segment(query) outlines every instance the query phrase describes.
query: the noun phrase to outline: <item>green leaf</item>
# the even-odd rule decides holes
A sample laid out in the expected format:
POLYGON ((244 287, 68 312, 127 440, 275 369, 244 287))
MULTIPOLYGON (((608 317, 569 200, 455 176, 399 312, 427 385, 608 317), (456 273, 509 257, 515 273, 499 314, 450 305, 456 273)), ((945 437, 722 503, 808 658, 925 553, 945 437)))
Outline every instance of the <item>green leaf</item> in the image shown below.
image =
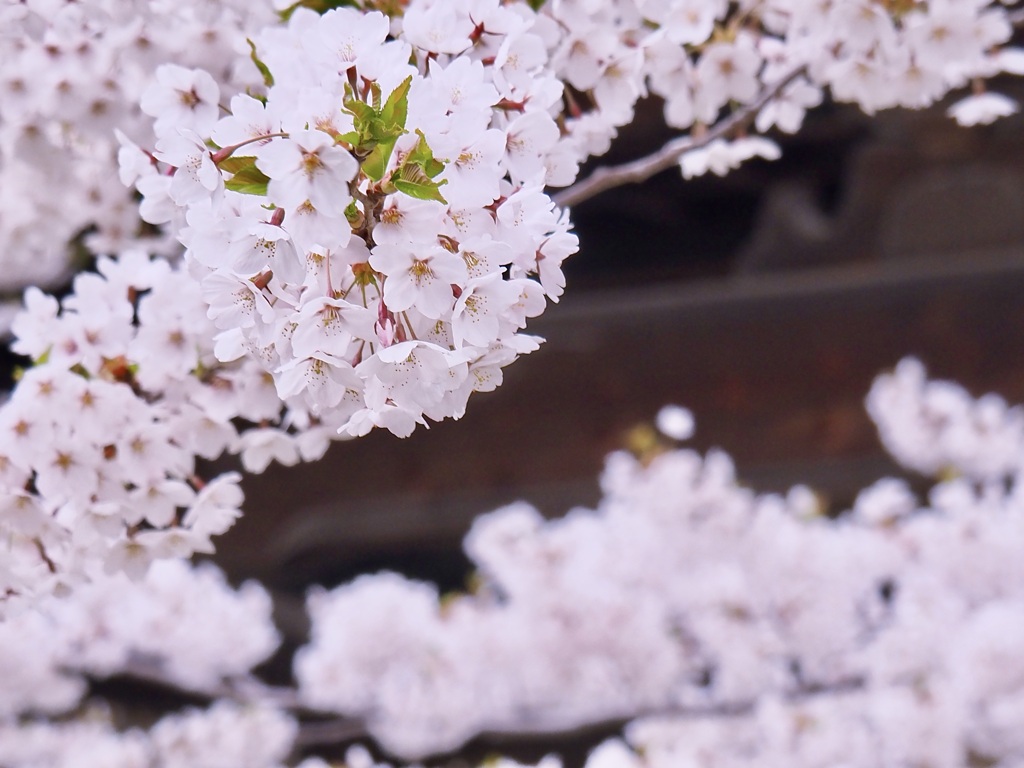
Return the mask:
POLYGON ((350 99, 346 99, 343 103, 346 110, 353 115, 356 130, 361 132, 377 119, 378 115, 372 106, 354 97, 350 99))
POLYGON ((404 128, 397 126, 386 126, 382 120, 378 119, 370 123, 367 141, 374 143, 385 143, 389 142, 393 144, 399 137, 405 133, 404 128))
POLYGON ((380 181, 384 175, 394 147, 395 141, 391 140, 390 142, 384 142, 376 144, 364 160, 361 167, 363 171, 368 177, 374 181, 380 181))
POLYGON ((263 196, 267 194, 268 187, 266 182, 261 183, 253 182, 247 182, 241 181, 236 178, 226 181, 225 185, 227 189, 244 194, 263 196))
POLYGON ((436 184, 427 185, 404 181, 400 179, 394 181, 395 187, 401 192, 412 197, 423 200, 435 200, 447 204, 447 200, 440 194, 436 184))
POLYGON ((444 164, 435 159, 424 135, 417 129, 419 140, 415 146, 405 158, 405 163, 414 165, 422 169, 429 178, 433 178, 439 174, 444 170, 444 164))
POLYGON ((267 97, 260 93, 254 93, 251 87, 247 87, 245 91, 247 95, 265 105, 267 102, 267 97))
POLYGON ((336 137, 337 141, 343 141, 352 147, 354 153, 363 158, 361 169, 371 180, 380 181, 384 176, 398 138, 406 133, 405 125, 408 109, 408 95, 412 80, 411 75, 390 93, 383 106, 380 105, 381 92, 378 84, 370 83, 369 97, 372 103, 368 104, 357 96, 356 91, 346 83, 342 109, 353 116, 354 130, 336 137))
POLYGON ((448 181, 435 182, 430 178, 417 166, 404 165, 392 175, 391 182, 398 190, 412 197, 423 200, 436 200, 447 205, 447 201, 441 194, 438 188, 448 181))
POLYGON ((251 164, 241 168, 229 179, 224 183, 227 189, 245 194, 266 195, 268 184, 270 180, 266 175, 255 166, 255 158, 241 158, 252 160, 251 164))
POLYGON ((413 76, 409 76, 397 87, 392 91, 380 113, 382 118, 386 125, 400 127, 404 131, 407 118, 408 106, 408 96, 413 76))
POLYGON ((255 167, 255 157, 251 156, 231 156, 221 160, 217 166, 222 170, 232 174, 236 174, 246 169, 255 167))
POLYGON ((260 58, 257 53, 256 47, 254 43, 251 39, 247 38, 247 42, 250 48, 250 57, 262 76, 266 86, 270 87, 274 85, 274 79, 272 74, 266 64, 260 58))

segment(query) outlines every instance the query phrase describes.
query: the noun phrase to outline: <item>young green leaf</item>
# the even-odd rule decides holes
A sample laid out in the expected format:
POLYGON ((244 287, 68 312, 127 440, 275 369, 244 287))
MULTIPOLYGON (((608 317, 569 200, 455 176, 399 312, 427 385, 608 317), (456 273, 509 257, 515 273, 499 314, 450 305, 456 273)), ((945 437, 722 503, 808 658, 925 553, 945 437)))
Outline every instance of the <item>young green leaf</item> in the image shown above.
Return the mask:
POLYGON ((255 158, 246 158, 252 161, 251 165, 247 165, 239 170, 229 179, 224 183, 227 189, 245 194, 266 195, 270 179, 255 166, 255 158))
POLYGON ((446 204, 448 202, 441 194, 438 188, 438 183, 432 181, 426 184, 424 184, 397 179, 393 182, 396 188, 403 193, 412 197, 423 200, 434 200, 446 204))
POLYGON ((435 159, 423 133, 417 129, 419 140, 414 147, 405 158, 405 163, 417 166, 430 178, 434 178, 444 170, 444 164, 435 159))
POLYGON ((380 181, 386 170, 389 159, 394 147, 393 139, 391 142, 377 143, 363 161, 361 167, 363 171, 368 177, 374 181, 380 181))
POLYGON ((247 42, 250 48, 250 57, 256 67, 262 76, 265 84, 268 88, 274 85, 274 79, 272 74, 268 67, 258 56, 255 44, 251 39, 247 38, 247 42))
POLYGON ((423 200, 433 200, 447 204, 447 201, 439 191, 439 187, 448 182, 444 180, 439 182, 433 181, 419 166, 404 164, 391 177, 391 183, 400 191, 412 197, 423 200))
POLYGON ((255 168, 255 156, 242 156, 232 156, 224 158, 217 163, 218 167, 222 170, 232 174, 236 174, 243 171, 248 168, 255 168))
POLYGON ((413 76, 409 76, 397 87, 390 94, 380 113, 385 124, 389 126, 398 126, 404 130, 407 118, 408 106, 408 96, 413 76))
POLYGON ((344 100, 343 104, 346 111, 353 115, 355 127, 358 132, 363 132, 364 127, 368 127, 378 116, 372 106, 354 97, 353 98, 344 100))

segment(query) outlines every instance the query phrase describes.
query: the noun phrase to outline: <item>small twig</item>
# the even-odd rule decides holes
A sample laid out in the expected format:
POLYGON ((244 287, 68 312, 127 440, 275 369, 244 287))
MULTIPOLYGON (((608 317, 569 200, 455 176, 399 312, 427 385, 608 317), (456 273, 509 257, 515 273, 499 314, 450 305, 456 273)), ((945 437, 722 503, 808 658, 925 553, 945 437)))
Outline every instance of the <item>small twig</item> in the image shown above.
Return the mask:
POLYGON ((753 102, 740 108, 699 136, 687 135, 671 140, 660 149, 646 157, 616 166, 599 167, 585 179, 552 196, 558 207, 570 207, 610 189, 628 183, 639 183, 675 165, 681 156, 687 152, 704 146, 746 123, 787 85, 803 73, 805 68, 800 66, 763 91, 753 102))
POLYGON ((44 545, 40 539, 36 538, 33 541, 40 557, 46 565, 50 573, 53 574, 57 573, 57 567, 52 559, 48 555, 44 545))

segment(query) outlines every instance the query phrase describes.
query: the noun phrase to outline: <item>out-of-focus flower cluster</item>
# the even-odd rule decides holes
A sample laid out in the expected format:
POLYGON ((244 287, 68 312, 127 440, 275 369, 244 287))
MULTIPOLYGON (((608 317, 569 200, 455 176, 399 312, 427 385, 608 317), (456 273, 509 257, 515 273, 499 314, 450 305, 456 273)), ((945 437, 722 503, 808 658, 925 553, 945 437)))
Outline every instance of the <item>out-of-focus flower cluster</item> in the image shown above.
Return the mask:
POLYGON ((945 473, 960 474, 977 481, 993 481, 1018 474, 1024 466, 1024 410, 1019 406, 1011 407, 1000 397, 991 393, 976 400, 957 384, 947 381, 928 381, 923 366, 916 360, 908 358, 900 363, 892 373, 877 378, 867 398, 867 407, 878 428, 880 436, 888 451, 904 466, 926 475, 935 476, 945 473))
MULTIPOLYGON (((985 90, 984 81, 1001 73, 1024 74, 1024 54, 1010 44, 1012 29, 1005 5, 984 0, 931 0, 927 2, 893 2, 877 0, 748 0, 736 4, 718 0, 618 0, 614 2, 573 1, 545 4, 540 11, 556 22, 559 33, 549 64, 565 84, 566 153, 576 161, 604 153, 619 127, 633 120, 635 101, 649 92, 663 98, 666 124, 698 136, 738 110, 758 104, 752 127, 762 134, 772 128, 788 133, 799 131, 807 110, 821 103, 826 90, 834 100, 853 103, 869 114, 891 107, 924 108, 970 83, 974 91, 948 110, 963 126, 991 122, 1020 109, 1013 99, 985 90), (766 103, 762 96, 783 84, 766 103)), ((740 134, 718 138, 680 157, 684 177, 711 172, 722 175, 752 157, 777 158, 780 149, 767 138, 740 134)))
POLYGON ((245 450, 231 419, 239 418, 255 424, 278 417, 281 408, 273 387, 249 361, 229 367, 218 365, 212 353, 212 332, 197 282, 164 261, 136 252, 100 262, 98 274, 84 273, 75 278, 74 293, 61 303, 33 288, 27 294, 27 308, 15 319, 13 349, 35 360, 0 411, 0 540, 4 541, 0 570, 0 614, 43 595, 59 592, 105 571, 123 571, 139 577, 154 558, 183 557, 212 550, 211 537, 228 530, 240 513, 239 474, 225 473, 205 483, 194 475, 197 458, 213 459, 229 448, 245 450))
MULTIPOLYGON (((297 732, 297 722, 279 710, 258 705, 245 706, 221 699, 206 709, 193 708, 163 717, 148 730, 138 728, 123 732, 114 728, 103 710, 87 712, 85 717, 64 722, 35 721, 22 724, 0 723, 0 760, 8 766, 45 766, 57 768, 150 768, 157 766, 164 768, 284 768, 297 732)), ((310 768, 307 762, 299 768, 310 768)))
POLYGON ((143 766, 280 766, 291 750, 298 727, 293 719, 278 709, 258 702, 242 705, 226 700, 217 701, 207 710, 194 709, 162 718, 149 730, 117 731, 104 711, 82 699, 87 690, 86 679, 144 671, 182 689, 215 694, 229 681, 243 679, 278 647, 278 634, 271 620, 271 600, 261 586, 251 582, 234 591, 213 565, 194 567, 179 561, 155 563, 142 581, 132 582, 122 575, 100 577, 75 591, 70 599, 48 598, 34 608, 0 623, 0 679, 0 765, 101 766, 112 768, 143 766), (49 723, 44 716, 63 716, 63 721, 49 723))
POLYGON ((191 273, 199 280, 218 334, 215 350, 221 361, 247 357, 260 361, 291 408, 347 434, 359 435, 380 426, 404 437, 426 418, 460 417, 472 392, 493 389, 501 380, 501 368, 538 344, 517 332, 563 290, 560 262, 577 248, 567 220, 544 193, 546 156, 560 136, 548 107, 562 92, 554 77, 514 69, 502 47, 535 23, 526 6, 474 3, 481 14, 473 24, 467 12, 439 14, 413 5, 401 20, 402 35, 396 38, 386 15, 342 8, 320 15, 299 7, 284 28, 265 31, 254 44, 271 84, 263 101, 244 94, 231 97, 231 114, 218 118, 219 89, 205 72, 168 66, 158 71, 159 86, 148 92, 156 121, 156 167, 138 150, 125 146, 123 167, 144 194, 143 215, 161 225, 183 210, 186 224, 181 232, 191 273))
MULTIPOLYGON (((629 736, 642 753, 591 761, 602 766, 679 766, 712 754, 716 765, 965 765, 969 753, 1008 763, 1024 758, 1024 667, 1016 650, 1024 639, 1024 502, 1016 466, 977 477, 969 471, 982 458, 1021 456, 1022 444, 1000 441, 1001 430, 1012 431, 1017 414, 1004 408, 985 423, 996 439, 944 459, 965 475, 938 483, 923 504, 902 481, 884 480, 862 491, 852 510, 834 519, 822 516, 812 493, 799 487, 786 496, 758 496, 738 484, 727 456, 672 450, 645 466, 628 454, 612 454, 602 480, 605 496, 597 510, 575 510, 561 520, 545 521, 529 505, 516 505, 478 519, 464 546, 479 570, 479 586, 471 595, 439 597, 434 587, 390 574, 363 577, 348 585, 309 596, 313 640, 296 657, 296 674, 305 702, 365 719, 372 733, 390 750, 410 757, 453 748, 478 732, 563 728, 651 713, 676 712, 680 717, 647 719, 630 727, 629 736)), ((966 430, 993 405, 994 395, 974 401, 953 384, 904 381, 920 365, 908 360, 897 371, 902 401, 878 404, 878 393, 894 386, 892 375, 880 379, 871 398, 883 428, 931 406, 935 391, 946 390, 962 407, 946 410, 947 430, 966 430)), ((935 446, 923 441, 898 456, 924 458, 935 446)))
POLYGON ((117 183, 115 128, 138 140, 150 134, 152 119, 139 110, 140 99, 159 64, 169 61, 206 68, 217 81, 236 90, 260 81, 254 65, 238 55, 246 50, 245 38, 276 19, 269 3, 234 0, 227 2, 135 2, 131 0, 31 0, 5 3, 0 8, 0 247, 3 256, 0 291, 18 290, 28 284, 45 285, 66 277, 75 238, 90 253, 111 253, 144 240, 150 248, 160 247, 173 254, 174 242, 141 229, 137 206, 128 190, 117 183))
POLYGON ((40 602, 36 610, 23 612, 0 624, 4 686, 0 693, 0 721, 28 713, 59 714, 76 708, 85 689, 83 675, 100 679, 132 669, 144 669, 187 691, 216 691, 224 680, 243 677, 277 648, 279 637, 271 618, 272 601, 264 589, 253 581, 234 591, 216 568, 208 564, 195 567, 175 559, 154 564, 143 579, 134 582, 121 574, 102 577, 76 591, 72 599, 52 598, 40 602))

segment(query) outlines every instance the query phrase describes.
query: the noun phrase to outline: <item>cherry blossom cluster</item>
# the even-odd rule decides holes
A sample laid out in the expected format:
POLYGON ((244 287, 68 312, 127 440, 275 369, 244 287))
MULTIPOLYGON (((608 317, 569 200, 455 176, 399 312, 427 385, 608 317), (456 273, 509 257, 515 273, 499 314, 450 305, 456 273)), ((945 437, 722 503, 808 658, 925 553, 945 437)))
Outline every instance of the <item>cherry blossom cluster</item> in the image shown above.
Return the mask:
POLYGON ((867 398, 867 406, 887 450, 904 466, 929 476, 939 476, 945 473, 961 474, 977 481, 994 481, 1020 472, 1024 466, 1024 411, 1018 406, 1010 407, 999 395, 989 394, 976 400, 954 382, 928 380, 923 366, 916 360, 908 358, 900 363, 892 373, 877 378, 867 398))
POLYGON ((154 558, 183 557, 212 550, 211 537, 226 531, 240 514, 239 473, 227 473, 205 482, 194 473, 197 458, 214 459, 229 448, 256 462, 281 408, 274 388, 251 363, 220 367, 213 354, 213 332, 198 284, 182 270, 140 252, 128 252, 117 261, 101 259, 98 273, 81 273, 75 280, 73 293, 61 302, 33 288, 26 293, 26 308, 15 320, 13 350, 34 360, 0 410, 0 535, 4 552, 0 564, 0 615, 44 595, 56 593, 105 571, 141 575, 154 558), (238 417, 255 426, 250 437, 240 437, 231 420, 238 417))
POLYGON ((662 98, 667 125, 689 132, 686 145, 676 152, 685 178, 710 172, 722 175, 753 157, 777 159, 780 148, 766 137, 747 135, 746 130, 797 132, 807 110, 821 104, 826 91, 837 101, 854 103, 869 114, 891 107, 922 108, 932 105, 952 91, 971 84, 972 93, 951 106, 948 113, 963 125, 985 124, 1019 110, 1016 101, 986 89, 985 81, 1001 73, 1024 74, 1024 54, 1010 45, 1012 27, 1005 3, 982 0, 931 0, 927 2, 879 0, 750 0, 736 4, 718 0, 621 0, 597 3, 578 0, 544 5, 541 12, 556 21, 562 33, 552 51, 551 66, 564 84, 566 142, 576 160, 604 153, 619 127, 632 121, 636 99, 651 93, 662 98), (752 120, 730 121, 748 110, 752 120))
POLYGON ((95 253, 108 253, 145 240, 149 247, 162 247, 173 254, 174 242, 141 230, 137 207, 128 191, 116 183, 116 128, 139 141, 151 133, 152 118, 145 114, 146 101, 139 102, 158 65, 168 61, 204 66, 220 83, 238 90, 260 79, 254 65, 238 55, 247 51, 245 38, 276 19, 270 3, 241 0, 213 3, 198 1, 140 3, 126 0, 25 0, 5 3, 0 8, 0 247, 3 254, 0 291, 18 290, 28 284, 45 285, 66 276, 77 246, 95 253))
MULTIPOLYGON (((263 74, 266 93, 225 95, 205 70, 165 64, 144 94, 143 107, 155 120, 156 142, 150 153, 122 136, 121 177, 143 193, 142 218, 177 232, 219 332, 216 347, 220 361, 255 358, 272 377, 280 397, 307 420, 356 436, 381 426, 403 437, 428 419, 462 416, 470 393, 496 387, 503 366, 536 347, 536 340, 518 332, 562 292, 561 262, 577 248, 566 217, 544 193, 544 187, 571 185, 584 158, 604 152, 619 126, 633 119, 635 101, 649 91, 663 96, 668 124, 699 135, 743 109, 759 108, 755 128, 795 131, 825 90, 870 112, 890 106, 922 107, 968 82, 1019 69, 1022 57, 1006 45, 1012 29, 1004 6, 984 2, 895 4, 847 0, 824 7, 801 0, 745 4, 674 2, 559 3, 541 6, 480 0, 452 4, 423 1, 390 18, 377 11, 337 8, 321 14, 304 7, 289 8, 287 25, 265 29, 252 44, 252 58, 263 74)), ((779 149, 765 137, 718 137, 679 156, 683 176, 723 172, 750 157, 777 158, 779 149)))
POLYGON ((122 574, 103 576, 73 592, 73 600, 53 597, 40 601, 34 611, 24 611, 0 623, 0 645, 4 652, 0 661, 5 686, 0 691, 0 722, 26 713, 57 714, 76 709, 86 689, 85 677, 102 678, 132 670, 147 670, 167 683, 191 691, 216 691, 227 680, 241 680, 276 649, 280 638, 271 619, 272 600, 263 588, 251 581, 234 591, 227 583, 222 573, 210 564, 192 566, 180 560, 167 560, 154 564, 143 579, 133 582, 122 574))
POLYGON ((160 225, 184 210, 186 257, 218 330, 215 349, 220 360, 255 359, 272 376, 282 401, 340 432, 354 436, 382 426, 403 437, 426 420, 462 415, 471 392, 492 389, 501 382, 501 367, 537 347, 537 339, 517 333, 564 287, 560 263, 577 248, 567 220, 545 194, 545 153, 560 135, 557 125, 534 90, 546 83, 498 55, 501 41, 532 22, 525 14, 492 3, 488 15, 467 27, 469 16, 452 21, 441 9, 406 11, 399 39, 386 15, 342 8, 320 15, 299 7, 285 27, 264 31, 253 46, 271 84, 262 100, 241 93, 230 98, 231 113, 218 119, 219 88, 206 72, 165 65, 147 95, 156 115, 155 165, 129 143, 122 153, 122 171, 143 194, 142 215, 160 225), (468 46, 473 55, 448 55, 468 46))
MULTIPOLYGON (((278 710, 262 706, 244 706, 221 699, 206 709, 194 708, 165 716, 147 730, 137 728, 122 732, 111 725, 109 714, 102 711, 89 711, 85 717, 64 722, 37 721, 21 724, 0 722, 0 760, 6 767, 50 766, 65 768, 93 765, 109 768, 192 768, 199 766, 217 766, 221 768, 284 768, 297 731, 295 720, 278 710)), ((318 768, 318 763, 306 760, 299 768, 318 768)))
POLYGON ((747 3, 735 14, 726 2, 677 1, 640 3, 661 26, 652 41, 652 90, 666 99, 666 122, 678 128, 715 123, 720 111, 731 103, 751 103, 760 89, 801 68, 802 76, 790 82, 756 119, 759 131, 774 125, 788 133, 798 130, 806 109, 821 102, 821 88, 829 88, 833 99, 855 103, 867 113, 898 106, 917 109, 931 105, 949 91, 1006 70, 1020 74, 1020 53, 1000 50, 1010 40, 1012 29, 1003 5, 982 0, 911 2, 856 0, 822 3, 811 0, 774 0, 747 3))
MULTIPOLYGON (((1005 6, 986 2, 889 3, 849 0, 823 5, 800 0, 738 4, 659 0, 533 4, 475 0, 457 3, 413 2, 389 19, 378 12, 343 8, 320 15, 304 7, 278 7, 289 23, 254 31, 278 17, 260 3, 150 5, 140 17, 131 3, 103 0, 71 3, 35 1, 5 8, 4 88, 0 173, 10 172, 13 199, 0 222, 11 222, 11 256, 40 267, 76 233, 90 231, 86 246, 115 249, 137 240, 136 210, 108 186, 112 129, 120 127, 121 179, 142 192, 141 217, 184 241, 216 327, 218 360, 257 359, 288 406, 287 430, 247 438, 252 467, 303 455, 293 438, 310 425, 357 436, 379 425, 404 435, 426 420, 462 415, 469 393, 497 387, 503 367, 538 342, 518 331, 562 291, 561 261, 577 247, 566 218, 542 190, 573 183, 582 159, 605 152, 618 127, 632 119, 635 100, 649 92, 665 97, 667 122, 699 137, 731 114, 758 107, 757 129, 795 130, 824 87, 870 111, 893 105, 926 106, 951 88, 974 82, 970 104, 994 103, 982 79, 1022 69, 1019 52, 1005 47, 1011 28, 1005 6), (151 124, 157 135, 153 153, 141 152, 151 124)), ((685 176, 724 171, 751 156, 776 157, 779 149, 762 137, 717 138, 679 158, 685 176)))
POLYGON ((216 700, 207 710, 193 709, 164 717, 147 732, 136 729, 119 732, 108 713, 93 703, 83 703, 87 680, 146 671, 166 683, 194 692, 218 692, 226 682, 248 680, 250 669, 267 658, 278 647, 278 634, 271 620, 271 600, 262 587, 250 581, 235 591, 213 565, 192 566, 176 560, 155 563, 142 580, 134 582, 122 575, 102 576, 76 590, 70 598, 49 598, 0 624, 0 677, 0 765, 66 766, 99 765, 114 768, 210 765, 267 768, 279 766, 290 751, 298 728, 294 719, 267 703, 241 704, 225 699, 216 700), (42 716, 65 716, 62 720, 46 721, 42 716), (68 720, 66 714, 77 712, 82 716, 68 720))

